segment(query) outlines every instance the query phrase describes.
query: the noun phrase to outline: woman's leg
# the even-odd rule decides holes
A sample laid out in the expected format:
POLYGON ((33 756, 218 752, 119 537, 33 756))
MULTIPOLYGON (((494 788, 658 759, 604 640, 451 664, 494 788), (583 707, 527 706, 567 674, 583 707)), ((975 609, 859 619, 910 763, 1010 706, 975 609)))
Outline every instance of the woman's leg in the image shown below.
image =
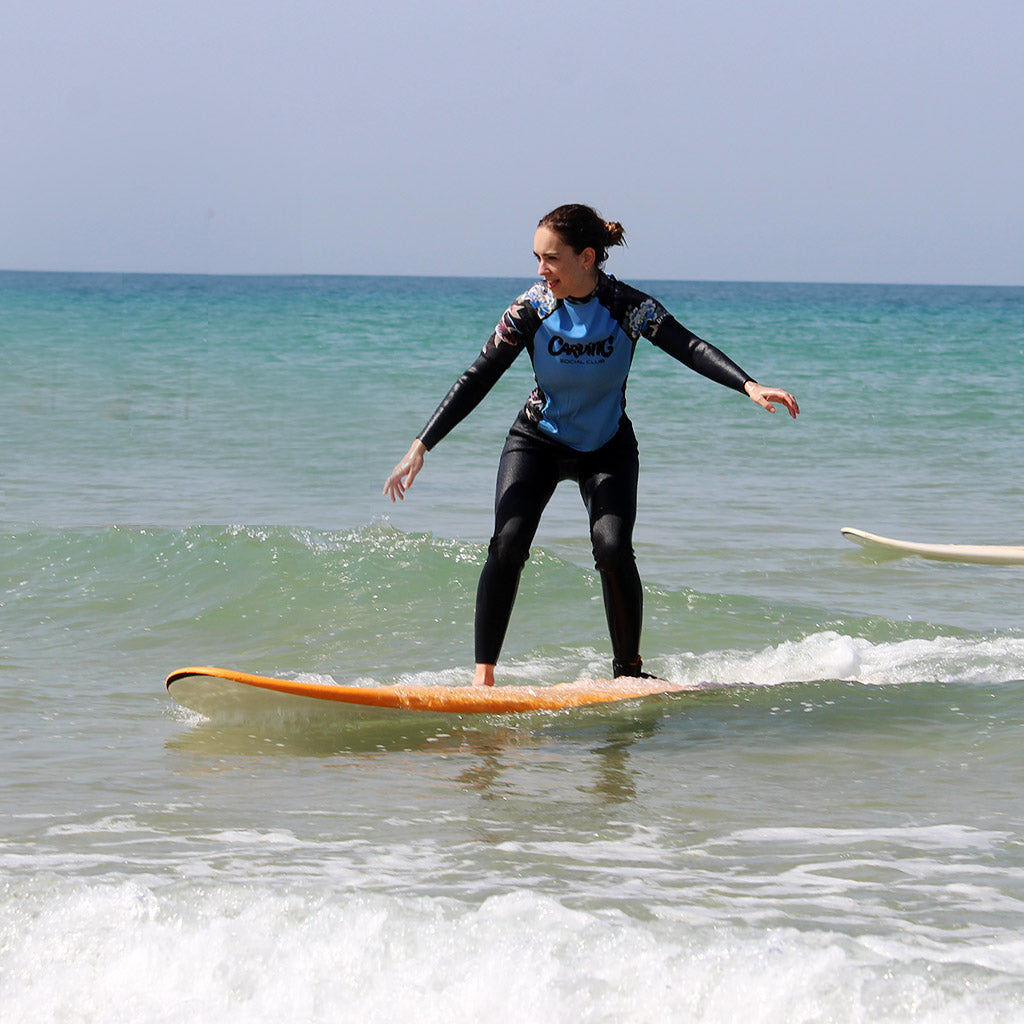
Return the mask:
POLYGON ((522 569, 526 562, 542 514, 559 480, 558 460, 510 433, 499 463, 495 502, 495 529, 488 548, 488 556, 478 584, 475 627, 476 685, 493 685, 493 666, 497 661, 508 627, 522 569))
POLYGON ((587 467, 580 477, 580 490, 588 511, 595 564, 600 574, 605 609, 613 651, 613 676, 640 675, 642 664, 639 652, 643 612, 643 588, 636 565, 632 539, 636 516, 639 463, 635 437, 627 420, 614 440, 587 459, 587 467))

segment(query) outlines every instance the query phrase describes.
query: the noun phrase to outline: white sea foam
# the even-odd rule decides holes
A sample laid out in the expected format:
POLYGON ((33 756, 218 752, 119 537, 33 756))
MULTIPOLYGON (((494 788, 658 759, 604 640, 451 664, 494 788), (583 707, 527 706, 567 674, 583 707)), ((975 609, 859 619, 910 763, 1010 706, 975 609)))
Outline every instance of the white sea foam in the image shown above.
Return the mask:
POLYGON ((711 652, 703 655, 682 654, 667 659, 667 677, 677 682, 733 684, 753 682, 762 685, 833 679, 874 684, 937 682, 991 684, 1024 679, 1024 638, 1004 637, 990 639, 965 639, 953 637, 877 642, 832 631, 824 631, 752 652, 735 650, 711 652))
POLYGON ((866 935, 860 938, 795 928, 708 925, 664 915, 641 921, 616 912, 583 910, 525 891, 490 898, 472 906, 445 900, 284 891, 244 884, 154 888, 135 882, 100 885, 53 880, 3 895, 1 983, 5 1024, 61 1022, 273 1022, 400 1021, 445 1022, 700 1022, 903 1021, 1009 1020, 1024 997, 1017 940, 1008 934, 983 945, 966 941, 939 948, 910 937, 866 935))

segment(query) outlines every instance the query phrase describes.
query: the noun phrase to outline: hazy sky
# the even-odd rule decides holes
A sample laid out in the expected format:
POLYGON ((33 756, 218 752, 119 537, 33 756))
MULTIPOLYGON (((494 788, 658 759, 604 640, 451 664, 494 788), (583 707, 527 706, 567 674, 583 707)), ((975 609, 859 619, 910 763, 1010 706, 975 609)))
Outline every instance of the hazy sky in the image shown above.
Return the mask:
POLYGON ((539 216, 562 202, 587 201, 626 226, 630 249, 616 252, 608 269, 625 278, 1024 284, 1024 0, 561 0, 436 0, 432 3, 330 0, 5 0, 0 18, 0 268, 222 273, 375 273, 533 276, 532 233, 539 216))

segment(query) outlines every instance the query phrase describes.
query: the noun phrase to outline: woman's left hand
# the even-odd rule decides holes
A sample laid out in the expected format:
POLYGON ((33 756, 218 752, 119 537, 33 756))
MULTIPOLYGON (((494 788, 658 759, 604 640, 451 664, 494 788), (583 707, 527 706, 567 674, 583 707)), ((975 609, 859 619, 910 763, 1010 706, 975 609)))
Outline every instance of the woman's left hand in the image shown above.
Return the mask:
POLYGON ((785 406, 791 417, 795 419, 799 412, 799 407, 794 396, 785 390, 763 386, 753 381, 749 381, 745 384, 744 389, 750 398, 769 412, 774 413, 776 409, 772 402, 778 402, 785 406))

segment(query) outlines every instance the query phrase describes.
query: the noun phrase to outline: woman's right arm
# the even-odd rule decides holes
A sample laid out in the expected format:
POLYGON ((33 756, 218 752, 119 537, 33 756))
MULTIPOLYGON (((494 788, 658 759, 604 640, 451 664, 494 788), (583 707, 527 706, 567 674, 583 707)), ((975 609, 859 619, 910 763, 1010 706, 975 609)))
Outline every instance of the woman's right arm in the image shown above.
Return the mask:
POLYGON ((473 411, 519 354, 521 349, 510 344, 500 343, 492 336, 476 360, 454 383, 418 436, 428 451, 433 449, 447 434, 473 411))
POLYGON ((396 466, 388 478, 383 489, 383 494, 393 502, 397 499, 404 500, 405 491, 411 486, 415 478, 423 467, 425 454, 427 450, 422 441, 417 438, 403 458, 396 466))
POLYGON ((452 386, 404 457, 388 477, 382 492, 394 502, 396 498, 404 500, 404 494, 422 468, 425 455, 477 406, 519 354, 536 331, 540 318, 528 292, 516 300, 506 311, 477 358, 452 386))
POLYGON ((495 331, 472 365, 454 383, 408 451, 389 476, 382 492, 394 502, 397 498, 403 501, 405 493, 424 465, 424 456, 478 405, 522 350, 522 345, 499 338, 495 331))

